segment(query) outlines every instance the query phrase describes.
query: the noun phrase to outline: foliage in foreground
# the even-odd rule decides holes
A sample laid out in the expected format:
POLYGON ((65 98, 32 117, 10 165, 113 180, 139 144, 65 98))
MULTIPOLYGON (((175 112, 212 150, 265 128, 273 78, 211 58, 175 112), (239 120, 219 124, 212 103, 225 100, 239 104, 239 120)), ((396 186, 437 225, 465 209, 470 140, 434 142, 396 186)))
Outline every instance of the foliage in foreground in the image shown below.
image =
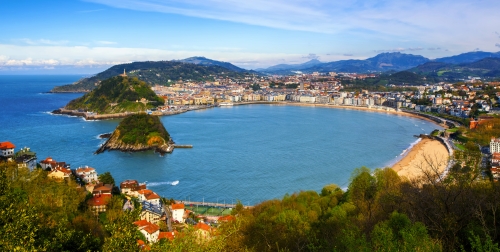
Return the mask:
MULTIPOLYGON (((421 179, 411 180, 399 177, 392 169, 377 169, 373 171, 363 167, 355 170, 346 192, 334 185, 325 186, 321 192, 305 191, 285 196, 280 200, 265 201, 251 209, 235 209, 236 220, 221 224, 211 239, 201 240, 197 231, 187 227, 172 241, 164 240, 151 245, 151 251, 500 251, 498 247, 500 222, 497 217, 500 210, 500 187, 498 183, 480 179, 480 156, 474 149, 463 152, 457 151, 455 158, 456 163, 446 178, 441 178, 437 169, 430 169, 421 179)), ((22 250, 57 251, 84 251, 88 250, 111 251, 138 251, 136 240, 141 238, 132 222, 138 218, 138 212, 125 212, 121 210, 122 198, 115 196, 108 205, 108 212, 96 218, 87 211, 84 203, 86 196, 73 182, 58 182, 48 179, 42 171, 29 172, 10 165, 4 165, 0 172, 0 233, 0 249, 10 251, 22 250)))

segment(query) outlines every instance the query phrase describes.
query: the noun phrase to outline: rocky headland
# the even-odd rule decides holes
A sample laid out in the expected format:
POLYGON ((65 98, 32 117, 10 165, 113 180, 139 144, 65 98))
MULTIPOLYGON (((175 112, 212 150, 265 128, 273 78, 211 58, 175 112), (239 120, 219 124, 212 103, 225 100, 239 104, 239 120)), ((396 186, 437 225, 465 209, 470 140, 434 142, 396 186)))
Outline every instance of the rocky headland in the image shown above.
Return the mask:
POLYGON ((136 115, 131 115, 123 119, 107 140, 94 154, 98 154, 108 150, 117 150, 125 152, 136 152, 153 150, 161 154, 171 153, 174 148, 174 143, 158 117, 145 114, 138 114, 136 115))

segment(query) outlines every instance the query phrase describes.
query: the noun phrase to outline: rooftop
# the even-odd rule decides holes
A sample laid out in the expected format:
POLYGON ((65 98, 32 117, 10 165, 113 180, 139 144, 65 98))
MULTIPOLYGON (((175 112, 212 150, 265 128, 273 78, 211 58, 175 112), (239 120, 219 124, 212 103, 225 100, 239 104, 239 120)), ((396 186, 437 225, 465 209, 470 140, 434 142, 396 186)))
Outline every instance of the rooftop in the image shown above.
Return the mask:
POLYGON ((3 150, 10 149, 14 149, 15 147, 15 145, 10 142, 6 141, 7 142, 0 142, 0 149, 3 150))

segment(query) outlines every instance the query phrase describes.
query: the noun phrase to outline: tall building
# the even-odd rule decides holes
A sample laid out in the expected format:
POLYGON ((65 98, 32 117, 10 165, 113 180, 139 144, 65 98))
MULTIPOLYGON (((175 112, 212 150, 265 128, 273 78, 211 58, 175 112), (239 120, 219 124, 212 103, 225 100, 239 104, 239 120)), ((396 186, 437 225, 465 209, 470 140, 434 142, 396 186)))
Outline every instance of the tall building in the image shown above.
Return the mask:
POLYGON ((490 143, 490 153, 500 153, 500 138, 498 138, 492 137, 490 143))

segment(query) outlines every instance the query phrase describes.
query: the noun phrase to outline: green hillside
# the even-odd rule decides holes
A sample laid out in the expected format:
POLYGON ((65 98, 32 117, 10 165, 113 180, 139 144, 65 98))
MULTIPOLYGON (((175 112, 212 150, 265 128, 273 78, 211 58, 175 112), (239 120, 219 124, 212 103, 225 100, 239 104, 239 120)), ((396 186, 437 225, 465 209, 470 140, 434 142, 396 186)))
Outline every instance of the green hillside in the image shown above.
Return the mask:
POLYGON ((119 76, 115 76, 101 82, 97 88, 81 97, 71 101, 67 104, 65 108, 71 110, 79 110, 96 112, 102 114, 108 114, 126 112, 133 112, 144 111, 147 109, 155 107, 164 103, 163 99, 157 96, 144 81, 141 81, 137 78, 132 78, 119 76), (149 101, 146 103, 140 102, 141 98, 149 101))
POLYGON ((136 77, 140 80, 144 81, 149 85, 169 85, 174 82, 179 80, 190 81, 213 81, 217 78, 241 78, 250 73, 237 72, 217 65, 202 65, 171 61, 148 61, 146 62, 136 62, 125 64, 116 65, 92 77, 82 79, 72 84, 56 87, 50 92, 88 92, 94 89, 98 86, 99 82, 117 75, 122 74, 125 70, 128 76, 136 77))
POLYGON ((126 144, 135 144, 152 145, 159 144, 168 143, 170 139, 170 135, 169 134, 157 116, 153 116, 146 114, 137 114, 135 115, 131 115, 123 119, 120 123, 116 130, 119 131, 118 141, 119 140, 126 144))

